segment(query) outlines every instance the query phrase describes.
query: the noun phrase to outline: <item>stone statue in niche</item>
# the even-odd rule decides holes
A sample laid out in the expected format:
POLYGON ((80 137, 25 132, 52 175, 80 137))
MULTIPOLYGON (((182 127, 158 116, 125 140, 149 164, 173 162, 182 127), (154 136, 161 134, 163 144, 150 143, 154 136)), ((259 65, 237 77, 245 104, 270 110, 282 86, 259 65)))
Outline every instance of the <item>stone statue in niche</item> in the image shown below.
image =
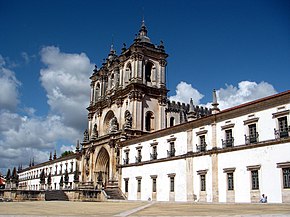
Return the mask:
POLYGON ((84 137, 83 141, 85 142, 89 141, 89 136, 87 128, 84 133, 84 137))
POLYGON ((110 127, 109 132, 112 133, 113 132, 117 132, 118 130, 118 124, 117 119, 118 118, 114 117, 110 120, 110 127))
POLYGON ((85 156, 85 172, 87 176, 89 175, 89 171, 90 159, 90 155, 91 151, 89 147, 86 151, 85 156))
POLYGON ((124 129, 131 129, 132 127, 132 115, 131 114, 127 109, 124 116, 125 116, 125 122, 123 126, 124 129))
POLYGON ((94 139, 98 138, 98 134, 97 125, 95 122, 93 129, 93 130, 91 138, 94 139))

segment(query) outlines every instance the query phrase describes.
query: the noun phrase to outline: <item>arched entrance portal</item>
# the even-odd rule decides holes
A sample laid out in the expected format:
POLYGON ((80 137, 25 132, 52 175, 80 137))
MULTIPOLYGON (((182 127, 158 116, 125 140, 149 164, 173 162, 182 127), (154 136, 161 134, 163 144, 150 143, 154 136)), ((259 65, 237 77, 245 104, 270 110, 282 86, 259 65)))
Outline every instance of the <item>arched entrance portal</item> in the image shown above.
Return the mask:
POLYGON ((108 153, 106 149, 102 147, 98 154, 97 159, 96 157, 95 172, 95 180, 96 186, 99 190, 102 187, 106 187, 107 183, 108 185, 109 175, 109 160, 110 158, 108 153))

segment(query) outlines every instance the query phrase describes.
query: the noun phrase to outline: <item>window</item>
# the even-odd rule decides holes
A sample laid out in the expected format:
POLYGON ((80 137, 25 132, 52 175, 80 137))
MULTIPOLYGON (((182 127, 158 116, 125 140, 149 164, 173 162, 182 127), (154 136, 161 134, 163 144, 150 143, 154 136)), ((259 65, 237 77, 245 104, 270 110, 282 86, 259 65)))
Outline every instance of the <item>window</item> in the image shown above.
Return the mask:
POLYGON ((228 186, 228 190, 234 190, 234 177, 233 173, 227 173, 227 180, 228 186))
POLYGON ((203 174, 201 175, 200 176, 200 190, 202 191, 206 191, 206 176, 207 175, 203 174))
POLYGON ((170 192, 174 192, 174 177, 170 177, 170 192))
POLYGON ((259 171, 261 167, 261 165, 250 165, 252 166, 247 166, 247 170, 250 171, 251 177, 251 189, 254 190, 259 190, 259 171))
POLYGON ((169 185, 170 189, 170 192, 174 192, 175 190, 175 180, 174 179, 176 174, 174 173, 170 173, 172 174, 168 174, 169 179, 170 183, 169 182, 170 187, 169 185))
POLYGON ((141 179, 137 179, 137 192, 141 192, 141 179))
POLYGON ((73 172, 73 168, 74 162, 72 161, 71 163, 71 167, 70 172, 72 173, 73 172))
POLYGON ((259 179, 258 170, 252 170, 251 173, 252 188, 252 190, 258 190, 259 188, 259 179))
POLYGON ((206 175, 208 170, 207 169, 205 170, 201 170, 197 171, 197 174, 200 175, 200 191, 206 191, 206 175))
POLYGON ((227 129, 229 130, 225 130, 225 140, 222 140, 222 144, 223 148, 230 147, 232 147, 234 142, 234 139, 232 135, 232 129, 227 129))
POLYGON ((152 131, 153 129, 153 123, 154 117, 152 112, 147 112, 145 118, 145 130, 148 131, 152 131))
POLYGON ((246 144, 253 143, 259 142, 258 141, 258 136, 259 136, 256 128, 256 124, 250 124, 249 126, 248 124, 248 129, 249 135, 247 136, 245 135, 246 144))
POLYGON ((279 139, 280 138, 288 137, 289 136, 288 132, 289 130, 287 122, 287 118, 285 115, 284 117, 278 118, 279 132, 278 131, 279 135, 279 139))
POLYGON ((152 147, 152 153, 150 155, 151 160, 156 160, 157 158, 157 146, 155 145, 153 146, 152 147))
POLYGON ((137 151, 136 162, 136 163, 140 163, 142 159, 141 148, 142 147, 138 147, 137 151))
POLYGON ((167 150, 168 157, 172 157, 175 156, 175 142, 174 141, 170 141, 169 144, 169 150, 167 150))
POLYGON ((284 189, 289 188, 290 188, 290 167, 288 168, 282 168, 283 178, 283 187, 284 189))
POLYGON ((146 66, 145 67, 145 78, 146 82, 151 82, 151 73, 153 65, 151 62, 147 62, 146 66))
POLYGON ((152 192, 156 192, 156 183, 157 181, 155 177, 153 178, 152 179, 152 192))
POLYGON ((125 193, 128 193, 129 179, 127 178, 124 179, 125 189, 125 193))
POLYGON ((125 164, 129 164, 129 150, 125 150, 125 158, 123 159, 124 163, 125 164))
POLYGON ((199 145, 197 145, 197 151, 200 152, 206 151, 206 147, 207 145, 205 141, 205 135, 201 135, 200 137, 199 135, 199 145))
POLYGON ((171 117, 170 120, 170 127, 174 126, 175 119, 173 118, 175 117, 171 117))

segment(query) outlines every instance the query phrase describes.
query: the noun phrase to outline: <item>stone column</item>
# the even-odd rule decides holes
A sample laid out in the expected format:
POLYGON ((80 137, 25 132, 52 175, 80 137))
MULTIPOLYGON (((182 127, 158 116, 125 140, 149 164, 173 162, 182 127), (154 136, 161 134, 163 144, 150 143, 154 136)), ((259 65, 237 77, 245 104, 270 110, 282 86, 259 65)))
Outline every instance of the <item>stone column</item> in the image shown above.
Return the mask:
MULTIPOLYGON (((218 180, 218 155, 215 153, 214 152, 211 156, 212 166, 212 196, 213 194, 212 202, 219 202, 219 197, 218 180)), ((212 124, 212 148, 213 150, 217 148, 216 137, 216 124, 215 119, 214 122, 212 124)))
MULTIPOLYGON (((191 156, 190 158, 186 158, 186 181, 187 197, 187 201, 193 201, 195 200, 193 184, 194 180, 193 175, 193 159, 191 156)), ((191 129, 187 131, 187 152, 189 153, 193 151, 193 143, 192 145, 193 139, 193 134, 192 129, 191 129)))

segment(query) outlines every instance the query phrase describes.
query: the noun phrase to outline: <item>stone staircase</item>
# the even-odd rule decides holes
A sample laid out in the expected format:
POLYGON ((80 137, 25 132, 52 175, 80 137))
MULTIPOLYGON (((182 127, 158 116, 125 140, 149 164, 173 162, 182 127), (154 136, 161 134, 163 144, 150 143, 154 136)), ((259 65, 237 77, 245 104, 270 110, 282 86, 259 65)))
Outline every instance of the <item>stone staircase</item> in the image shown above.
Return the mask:
POLYGON ((107 195, 109 200, 125 200, 125 198, 122 193, 120 189, 117 187, 107 187, 105 190, 105 191, 107 195))
POLYGON ((45 194, 45 200, 48 201, 54 201, 58 200, 59 201, 69 201, 68 196, 63 192, 65 191, 59 190, 53 190, 51 191, 46 191, 45 194))

